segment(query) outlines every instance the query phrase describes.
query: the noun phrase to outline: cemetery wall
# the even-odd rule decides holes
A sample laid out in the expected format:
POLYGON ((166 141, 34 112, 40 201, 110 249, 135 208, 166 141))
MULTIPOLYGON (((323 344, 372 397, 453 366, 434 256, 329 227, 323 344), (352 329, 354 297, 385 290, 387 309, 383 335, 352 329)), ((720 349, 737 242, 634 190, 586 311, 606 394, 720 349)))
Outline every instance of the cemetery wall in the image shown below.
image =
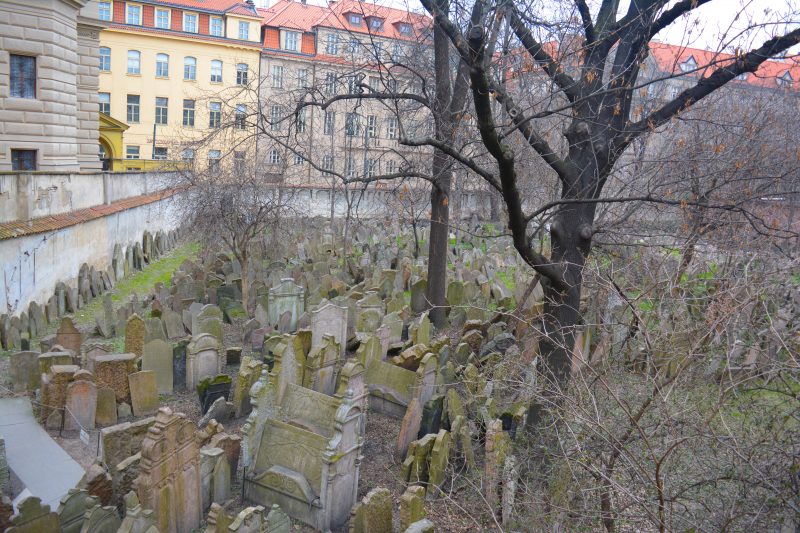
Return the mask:
POLYGON ((153 234, 160 230, 169 231, 178 228, 178 218, 169 197, 52 231, 0 240, 0 263, 3 269, 0 285, 0 308, 13 315, 25 310, 31 301, 43 303, 52 295, 57 283, 62 281, 74 287, 81 265, 85 263, 103 271, 110 265, 115 244, 120 244, 124 250, 128 244, 142 241, 143 231, 149 231, 153 234))
POLYGON ((110 203, 124 199, 152 193, 165 188, 169 173, 154 173, 132 172, 122 173, 100 172, 85 173, 69 172, 45 172, 27 173, 14 172, 0 174, 0 223, 50 216, 110 203))

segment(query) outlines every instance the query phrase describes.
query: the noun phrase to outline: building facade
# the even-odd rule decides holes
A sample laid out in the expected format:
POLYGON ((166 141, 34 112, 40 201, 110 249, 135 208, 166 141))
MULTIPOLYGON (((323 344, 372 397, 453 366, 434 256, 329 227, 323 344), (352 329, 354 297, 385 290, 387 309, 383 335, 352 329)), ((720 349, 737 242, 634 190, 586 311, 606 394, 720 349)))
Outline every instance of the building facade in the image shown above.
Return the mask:
POLYGON ((84 0, 4 0, 0 5, 0 140, 0 171, 25 170, 74 172, 80 170, 97 170, 101 166, 97 155, 98 119, 97 109, 98 93, 98 46, 101 24, 98 20, 97 3, 84 0))
POLYGON ((261 45, 261 18, 253 5, 231 0, 179 0, 171 2, 150 1, 132 2, 111 0, 99 2, 99 16, 108 26, 101 34, 99 52, 99 110, 128 125, 122 153, 115 153, 111 143, 100 144, 107 160, 125 160, 125 168, 144 168, 147 160, 175 160, 199 157, 191 146, 199 142, 212 129, 223 122, 226 110, 248 99, 249 88, 258 74, 261 45))

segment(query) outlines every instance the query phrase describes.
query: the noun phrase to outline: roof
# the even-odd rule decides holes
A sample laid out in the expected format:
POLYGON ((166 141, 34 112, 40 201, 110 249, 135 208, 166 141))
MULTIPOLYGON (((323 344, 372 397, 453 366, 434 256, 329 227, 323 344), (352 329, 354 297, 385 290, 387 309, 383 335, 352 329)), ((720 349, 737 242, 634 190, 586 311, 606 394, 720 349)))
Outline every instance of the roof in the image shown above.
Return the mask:
MULTIPOLYGON (((733 54, 725 53, 683 46, 679 46, 658 42, 650 42, 650 55, 655 61, 659 70, 668 73, 681 73, 681 65, 693 58, 699 67, 696 73, 706 77, 710 76, 717 68, 731 64, 737 57, 733 54)), ((744 80, 736 80, 737 83, 745 83, 755 86, 774 89, 791 88, 795 90, 800 89, 800 60, 795 57, 793 58, 768 60, 763 63, 756 72, 748 74, 744 80), (795 83, 789 86, 779 84, 778 78, 786 75, 787 71, 795 83)), ((687 75, 692 73, 687 71, 687 75)))
POLYGON ((291 0, 278 0, 272 7, 258 10, 265 25, 284 28, 290 28, 306 32, 312 32, 318 27, 327 27, 349 32, 401 40, 417 40, 426 33, 431 24, 429 17, 407 11, 358 0, 342 0, 330 2, 328 7, 311 5, 291 0), (351 25, 347 19, 349 13, 359 14, 365 19, 372 17, 382 19, 384 24, 380 30, 371 30, 365 20, 358 26, 351 25), (413 31, 409 34, 401 34, 399 28, 401 23, 410 24, 413 31))
POLYGON ((245 16, 258 17, 259 15, 255 7, 240 0, 171 0, 167 1, 153 0, 142 0, 141 3, 174 7, 207 12, 224 13, 231 13, 245 16))

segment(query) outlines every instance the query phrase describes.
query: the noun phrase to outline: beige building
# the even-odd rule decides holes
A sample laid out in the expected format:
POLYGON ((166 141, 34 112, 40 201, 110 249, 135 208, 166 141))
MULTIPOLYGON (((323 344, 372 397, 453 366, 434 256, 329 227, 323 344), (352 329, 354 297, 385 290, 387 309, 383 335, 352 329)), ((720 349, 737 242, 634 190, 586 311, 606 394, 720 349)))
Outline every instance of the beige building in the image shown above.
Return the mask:
POLYGON ((3 0, 0 4, 0 121, 0 171, 23 170, 64 171, 99 170, 97 97, 98 79, 98 43, 101 26, 98 20, 98 2, 82 0, 3 0))
MULTIPOLYGON (((101 111, 129 126, 124 135, 123 153, 104 154, 107 159, 156 160, 220 157, 223 148, 204 143, 199 153, 185 147, 204 138, 213 129, 234 118, 234 113, 251 99, 249 87, 258 75, 261 36, 260 17, 253 5, 233 0, 176 0, 171 2, 149 1, 130 2, 110 0, 99 2, 99 16, 109 26, 100 35, 99 62, 99 105, 101 111)), ((238 137, 246 135, 248 128, 243 128, 238 137)), ((136 168, 136 163, 129 162, 126 168, 136 168)), ((114 150, 109 144, 102 150, 114 150)))

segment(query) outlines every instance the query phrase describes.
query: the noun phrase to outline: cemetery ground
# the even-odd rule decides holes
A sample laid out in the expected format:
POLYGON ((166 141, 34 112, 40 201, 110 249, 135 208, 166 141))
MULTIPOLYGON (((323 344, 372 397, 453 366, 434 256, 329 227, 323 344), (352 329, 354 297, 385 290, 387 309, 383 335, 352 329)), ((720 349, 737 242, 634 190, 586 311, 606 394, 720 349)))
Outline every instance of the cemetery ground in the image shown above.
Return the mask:
POLYGON ((672 524, 706 523, 702 530, 713 530, 736 508, 760 524, 781 524, 788 515, 781 503, 792 497, 790 467, 800 425, 797 421, 797 276, 748 277, 747 284, 731 286, 736 263, 718 265, 713 254, 695 260, 697 265, 675 287, 652 282, 670 278, 678 264, 672 250, 657 247, 632 257, 614 249, 587 266, 587 294, 581 310, 585 320, 572 348, 574 384, 544 428, 525 427, 532 403, 548 401, 535 369, 541 337, 542 289, 505 239, 460 235, 448 243, 447 326, 434 329, 425 304, 425 255, 415 258, 408 232, 398 225, 354 228, 350 244, 341 243, 338 232, 305 220, 278 244, 267 236, 255 243, 248 280, 236 260, 212 243, 165 241, 158 253, 144 239, 141 262, 135 250, 113 287, 84 292, 78 309, 43 324, 37 305, 19 322, 33 351, 12 350, 0 355, 1 397, 30 398, 40 424, 88 473, 47 515, 28 497, 12 524, 50 519, 84 525, 86 532, 194 531, 255 533, 296 531, 415 532, 598 530, 612 504, 620 531, 659 529, 659 498, 681 501, 681 513, 668 513, 672 524), (613 284, 601 273, 625 271, 613 284), (242 283, 249 283, 250 302, 242 302, 242 283), (731 330, 747 342, 726 343, 731 330), (670 469, 669 483, 662 484, 663 468, 670 469), (90 525, 103 520, 110 526, 101 530, 90 525))

